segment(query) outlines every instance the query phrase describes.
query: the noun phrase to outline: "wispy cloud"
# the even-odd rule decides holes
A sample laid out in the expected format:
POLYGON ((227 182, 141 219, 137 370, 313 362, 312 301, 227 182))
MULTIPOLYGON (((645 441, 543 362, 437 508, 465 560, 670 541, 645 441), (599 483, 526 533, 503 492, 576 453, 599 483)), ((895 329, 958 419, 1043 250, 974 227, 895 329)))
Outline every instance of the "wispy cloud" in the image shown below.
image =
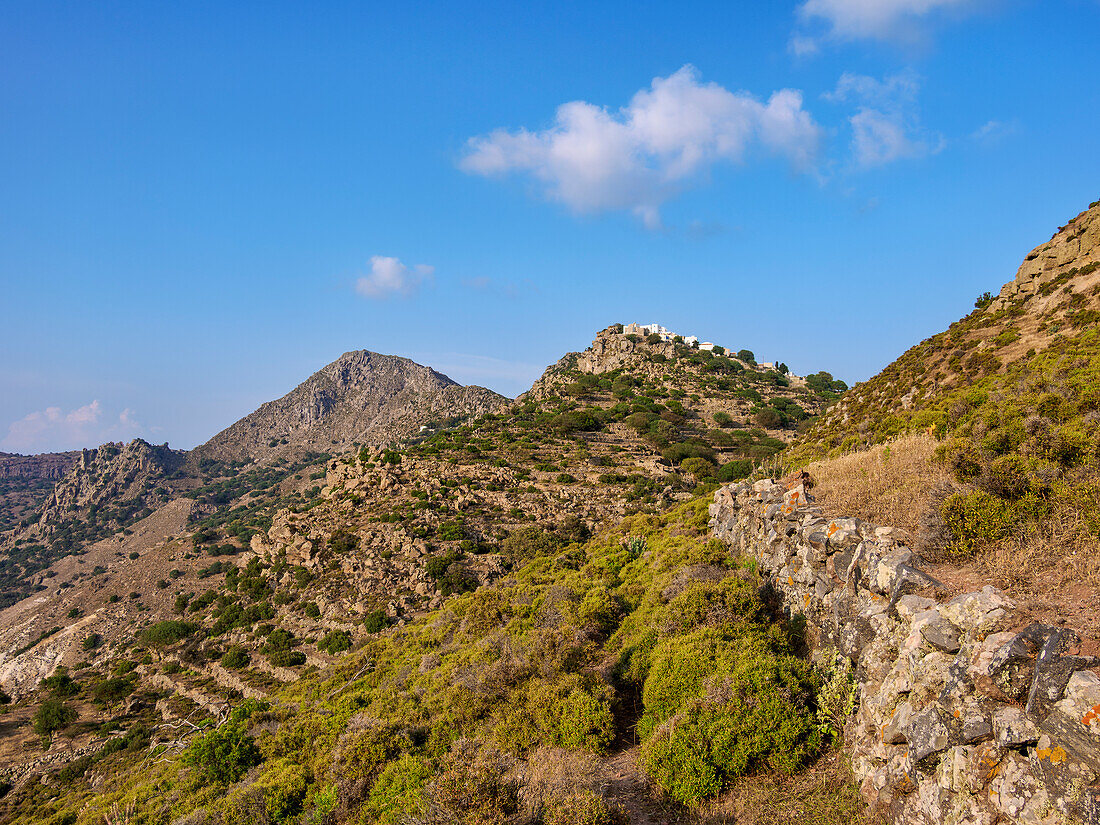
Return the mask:
POLYGON ((850 73, 842 75, 835 89, 823 97, 834 102, 856 103, 857 111, 848 119, 852 131, 851 148, 854 163, 859 168, 879 167, 898 160, 916 158, 940 151, 945 143, 942 137, 923 128, 920 121, 917 99, 920 85, 919 77, 915 73, 907 71, 885 77, 881 80, 869 76, 850 73))
POLYGON ((88 404, 66 412, 59 407, 51 407, 33 412, 10 424, 7 434, 0 444, 5 451, 28 453, 69 450, 95 446, 110 441, 125 441, 147 434, 146 428, 135 420, 133 411, 128 408, 115 415, 105 415, 101 402, 94 400, 88 404))
POLYGON ((1018 128, 1018 121, 1006 122, 994 119, 987 122, 970 134, 970 138, 975 142, 988 145, 995 143, 1013 134, 1018 128))
POLYGON ((370 272, 356 281, 356 290, 360 295, 372 299, 382 299, 394 296, 408 296, 414 294, 424 282, 430 282, 434 274, 434 267, 421 264, 410 266, 402 263, 397 257, 375 256, 370 258, 370 272))
POLYGON ((983 0, 806 0, 797 9, 798 28, 789 43, 789 50, 798 57, 816 53, 824 41, 876 40, 914 43, 926 39, 932 26, 946 18, 965 16, 990 3, 983 0))
POLYGON ((688 64, 668 77, 654 79, 650 87, 638 91, 627 105, 615 112, 585 101, 574 101, 558 106, 553 127, 541 131, 501 130, 470 139, 460 165, 465 172, 486 176, 528 173, 543 185, 546 196, 581 214, 625 209, 637 215, 652 229, 660 226, 660 206, 685 189, 702 181, 711 167, 720 162, 742 163, 754 145, 786 159, 797 172, 814 170, 823 131, 803 106, 802 93, 791 89, 776 90, 765 103, 745 91, 732 92, 718 84, 701 82, 697 70, 688 64))

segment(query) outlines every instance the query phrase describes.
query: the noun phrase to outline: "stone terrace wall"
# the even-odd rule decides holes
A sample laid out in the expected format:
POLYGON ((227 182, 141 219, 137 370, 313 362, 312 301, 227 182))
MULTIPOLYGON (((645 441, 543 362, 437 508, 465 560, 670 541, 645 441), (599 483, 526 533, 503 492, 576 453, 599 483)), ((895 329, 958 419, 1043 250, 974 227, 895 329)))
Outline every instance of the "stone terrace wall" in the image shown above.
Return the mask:
POLYGON ((858 708, 845 728, 845 748, 865 798, 896 823, 1100 823, 1100 679, 1090 669, 1100 662, 1078 654, 1079 637, 1069 629, 1034 623, 1024 627, 1012 601, 993 587, 948 599, 940 584, 918 568, 910 550, 892 537, 892 529, 849 518, 827 520, 799 478, 785 485, 770 481, 730 485, 717 491, 710 509, 714 534, 740 553, 756 559, 761 572, 779 593, 790 615, 804 614, 814 657, 824 658, 833 649, 853 660, 858 688, 858 708))

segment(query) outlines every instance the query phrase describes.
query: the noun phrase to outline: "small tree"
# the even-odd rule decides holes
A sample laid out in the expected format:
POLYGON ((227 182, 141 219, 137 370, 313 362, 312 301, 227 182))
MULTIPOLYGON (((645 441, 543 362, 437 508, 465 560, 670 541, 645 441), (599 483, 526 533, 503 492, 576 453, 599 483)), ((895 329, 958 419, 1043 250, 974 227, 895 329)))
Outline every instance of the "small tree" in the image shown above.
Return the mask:
POLYGON ((737 352, 737 358, 746 364, 755 365, 756 361, 754 353, 751 350, 743 349, 737 352))
POLYGON ((45 740, 50 740, 55 732, 65 729, 77 720, 77 712, 59 699, 51 698, 44 701, 32 718, 32 729, 45 740))

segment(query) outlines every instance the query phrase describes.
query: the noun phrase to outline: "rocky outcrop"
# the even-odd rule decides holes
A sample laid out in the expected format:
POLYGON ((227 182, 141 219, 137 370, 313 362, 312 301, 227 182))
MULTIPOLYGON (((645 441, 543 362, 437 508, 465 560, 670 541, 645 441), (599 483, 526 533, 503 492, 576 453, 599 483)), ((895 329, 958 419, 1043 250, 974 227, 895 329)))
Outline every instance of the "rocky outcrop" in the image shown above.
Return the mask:
POLYGON ((167 445, 152 445, 141 439, 135 439, 128 444, 108 443, 96 449, 81 451, 75 465, 57 485, 46 501, 39 518, 39 524, 46 529, 72 519, 86 519, 89 511, 129 504, 131 509, 138 506, 152 508, 153 503, 161 503, 161 496, 155 492, 155 487, 182 468, 188 455, 184 452, 170 449, 167 445))
POLYGON ((892 529, 849 518, 826 520, 799 477, 784 485, 770 480, 726 486, 717 492, 710 509, 714 534, 744 556, 753 558, 791 616, 805 616, 809 642, 818 660, 828 663, 836 652, 853 663, 859 705, 845 727, 845 747, 865 798, 897 824, 1100 822, 1100 679, 1093 670, 1099 660, 1079 654, 1077 634, 1063 627, 1024 622, 1010 599, 992 587, 949 598, 939 583, 920 568, 909 548, 894 539, 892 529))
POLYGON ((1058 230, 1050 241, 1035 248, 1026 256, 1013 280, 1004 285, 991 307, 995 310, 1007 306, 1011 301, 1036 294, 1046 285, 1060 278, 1100 270, 1100 201, 1097 201, 1058 230))
POLYGON ((80 451, 57 453, 47 453, 35 455, 25 455, 0 453, 0 479, 34 479, 57 480, 63 477, 79 459, 80 451))
POLYGON ((437 371, 404 358, 362 350, 346 353, 278 400, 267 403, 218 434, 194 451, 197 456, 228 460, 266 460, 295 449, 335 453, 350 449, 354 443, 375 446, 390 445, 417 433, 421 426, 435 420, 474 416, 496 411, 509 400, 489 390, 474 386, 462 386, 437 371))

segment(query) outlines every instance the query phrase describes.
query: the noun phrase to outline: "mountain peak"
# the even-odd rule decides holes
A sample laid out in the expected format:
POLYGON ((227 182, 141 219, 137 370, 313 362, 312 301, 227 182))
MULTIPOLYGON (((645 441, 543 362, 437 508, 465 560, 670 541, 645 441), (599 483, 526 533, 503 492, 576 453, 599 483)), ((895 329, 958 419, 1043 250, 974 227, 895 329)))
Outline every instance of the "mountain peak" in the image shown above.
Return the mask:
POLYGON ((280 453, 298 450, 330 452, 348 449, 354 443, 379 446, 393 443, 414 434, 428 417, 446 418, 482 414, 496 409, 508 400, 486 388, 462 386, 442 373, 404 357, 382 354, 366 350, 350 351, 323 367, 282 398, 266 403, 196 449, 200 455, 226 460, 267 460, 280 453))

